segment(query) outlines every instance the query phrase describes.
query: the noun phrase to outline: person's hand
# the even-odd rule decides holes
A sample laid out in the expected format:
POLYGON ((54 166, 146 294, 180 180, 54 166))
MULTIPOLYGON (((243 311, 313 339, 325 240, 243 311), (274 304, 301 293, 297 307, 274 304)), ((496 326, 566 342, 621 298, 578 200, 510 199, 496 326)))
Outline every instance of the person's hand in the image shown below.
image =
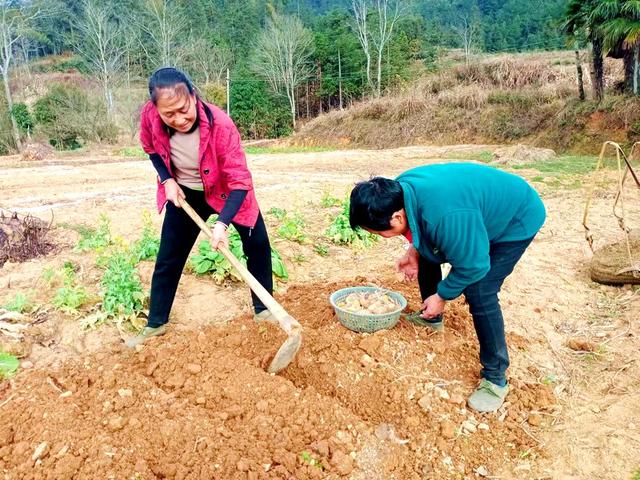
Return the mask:
POLYGON ((229 241, 227 231, 227 226, 220 222, 216 222, 212 229, 213 236, 211 240, 211 245, 214 250, 218 250, 219 245, 223 245, 229 249, 229 241))
POLYGON ((422 308, 422 312, 421 317, 427 319, 432 319, 442 314, 446 303, 447 302, 443 299, 436 293, 436 294, 429 296, 423 303, 422 308))
POLYGON ((171 201, 176 207, 181 208, 177 198, 185 199, 185 194, 177 183, 173 178, 169 178, 164 184, 167 200, 171 201))
POLYGON ((403 273, 405 281, 416 281, 418 274, 418 253, 412 245, 404 256, 403 256, 397 260, 396 265, 397 271, 403 273))

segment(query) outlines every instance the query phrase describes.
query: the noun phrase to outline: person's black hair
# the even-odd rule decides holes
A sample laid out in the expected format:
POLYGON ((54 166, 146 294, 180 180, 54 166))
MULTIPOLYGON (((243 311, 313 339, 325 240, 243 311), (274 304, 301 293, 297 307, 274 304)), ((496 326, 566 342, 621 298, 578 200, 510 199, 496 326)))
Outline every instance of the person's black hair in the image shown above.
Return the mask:
POLYGON ((393 214, 404 208, 404 200, 403 191, 400 183, 395 180, 379 177, 375 177, 369 180, 358 183, 351 192, 349 217, 351 228, 361 227, 379 232, 391 229, 390 221, 393 214))
POLYGON ((195 87, 187 74, 183 71, 174 67, 161 67, 153 72, 149 79, 148 87, 150 98, 154 105, 157 103, 159 90, 174 88, 182 84, 190 95, 195 95, 197 101, 201 101, 204 107, 205 112, 210 124, 213 123, 213 114, 206 103, 202 102, 195 87))
POLYGON ((194 85, 186 73, 174 67, 163 67, 154 71, 149 79, 148 86, 149 94, 152 102, 156 105, 158 97, 158 90, 174 88, 182 83, 185 86, 189 94, 192 95, 196 93, 194 85))

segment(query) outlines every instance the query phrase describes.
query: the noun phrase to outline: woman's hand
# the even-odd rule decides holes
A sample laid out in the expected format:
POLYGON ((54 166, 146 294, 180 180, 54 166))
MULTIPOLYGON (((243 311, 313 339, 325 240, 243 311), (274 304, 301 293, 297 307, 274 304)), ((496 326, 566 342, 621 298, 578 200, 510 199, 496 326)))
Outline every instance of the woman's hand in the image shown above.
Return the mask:
POLYGON ((165 193, 168 200, 172 202, 176 207, 181 208, 177 198, 185 199, 185 194, 177 183, 172 177, 163 184, 165 189, 165 193))
POLYGON ((403 273, 405 281, 416 281, 418 274, 418 261, 419 255, 413 246, 410 246, 405 255, 399 259, 398 259, 396 263, 397 271, 403 273))
POLYGON ((423 312, 420 316, 426 319, 432 319, 442 314, 446 303, 447 302, 443 299, 436 293, 436 294, 429 296, 423 303, 422 308, 423 312))
POLYGON ((213 237, 211 240, 211 245, 214 250, 218 250, 219 245, 223 245, 227 248, 229 248, 229 241, 227 231, 227 227, 224 223, 220 222, 216 222, 213 227, 212 231, 213 237))

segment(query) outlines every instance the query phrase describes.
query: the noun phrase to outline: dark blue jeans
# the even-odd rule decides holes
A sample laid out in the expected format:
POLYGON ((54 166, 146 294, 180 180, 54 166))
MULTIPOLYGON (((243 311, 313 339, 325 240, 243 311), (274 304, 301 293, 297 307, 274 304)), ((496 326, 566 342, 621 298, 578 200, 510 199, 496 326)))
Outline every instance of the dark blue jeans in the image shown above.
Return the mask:
MULTIPOLYGON (((521 241, 496 243, 490 246, 490 255, 491 267, 486 276, 479 281, 468 286, 463 292, 471 312, 480 347, 480 361, 483 367, 480 373, 481 377, 501 386, 506 382, 506 371, 509 365, 509 358, 504 329, 504 321, 498 298, 498 294, 505 279, 513 270, 515 266, 534 238, 521 241)), ((437 285, 442 280, 440 265, 420 257, 418 278, 421 294, 423 300, 437 291, 437 285)))

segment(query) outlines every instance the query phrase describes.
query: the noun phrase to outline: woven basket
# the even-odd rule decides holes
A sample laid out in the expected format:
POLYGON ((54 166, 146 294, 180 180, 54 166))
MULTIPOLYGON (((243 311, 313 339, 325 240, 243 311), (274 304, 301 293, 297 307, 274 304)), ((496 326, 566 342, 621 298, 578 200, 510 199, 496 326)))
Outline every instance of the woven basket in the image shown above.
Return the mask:
POLYGON ((359 293, 364 292, 368 293, 381 290, 375 287, 360 286, 345 288, 332 293, 329 300, 334 309, 341 324, 352 331, 369 333, 384 329, 389 329, 396 325, 400 317, 402 311, 407 305, 407 301, 401 294, 391 291, 384 292, 395 301, 399 305, 397 311, 381 314, 360 314, 347 311, 336 305, 348 295, 352 293, 359 293))

